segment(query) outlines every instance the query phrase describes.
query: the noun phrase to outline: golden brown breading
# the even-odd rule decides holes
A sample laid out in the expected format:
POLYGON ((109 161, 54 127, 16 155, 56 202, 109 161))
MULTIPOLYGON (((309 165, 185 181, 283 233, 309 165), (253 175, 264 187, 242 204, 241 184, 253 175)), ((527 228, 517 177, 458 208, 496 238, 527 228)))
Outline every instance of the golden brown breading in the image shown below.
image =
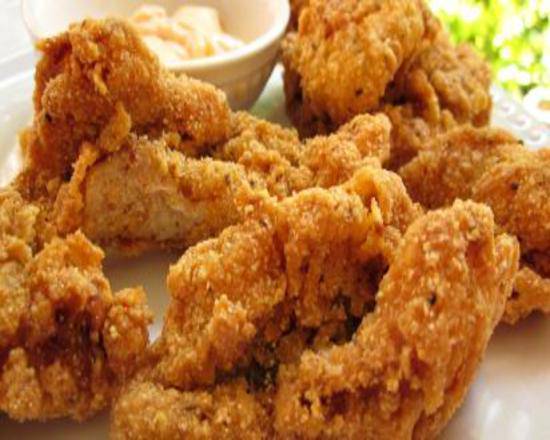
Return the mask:
POLYGON ((413 224, 406 233, 396 258, 380 285, 375 313, 364 319, 353 340, 346 344, 318 352, 306 350, 299 363, 283 367, 280 372, 275 400, 275 428, 282 437, 311 438, 322 436, 328 438, 435 438, 461 403, 481 359, 494 328, 500 319, 517 270, 518 248, 514 239, 508 236, 494 237, 494 224, 489 208, 469 202, 457 202, 452 208, 429 213, 413 224))
POLYGON ((35 181, 29 190, 35 192, 44 191, 50 179, 59 178, 64 179, 71 174, 71 167, 83 142, 88 140, 105 151, 115 151, 130 131, 156 138, 165 131, 180 134, 181 142, 175 147, 189 154, 199 154, 206 148, 225 140, 229 132, 230 112, 224 94, 213 87, 182 75, 177 77, 162 67, 156 57, 147 49, 134 29, 124 21, 110 19, 102 21, 88 20, 71 26, 68 31, 58 36, 41 42, 39 46, 43 56, 37 67, 34 99, 35 115, 32 131, 26 135, 26 168, 35 181))
POLYGON ((116 20, 82 22, 62 35, 43 43, 45 54, 37 70, 35 100, 37 115, 33 127, 22 136, 27 158, 26 168, 17 180, 17 186, 27 199, 41 205, 40 223, 44 225, 41 240, 45 243, 57 234, 65 235, 81 228, 94 242, 135 252, 152 245, 186 247, 217 234, 224 228, 238 220, 234 199, 234 180, 250 186, 257 192, 267 192, 281 198, 311 186, 331 186, 345 181, 363 164, 385 161, 389 156, 389 123, 383 116, 360 116, 329 138, 319 138, 302 145, 295 132, 254 118, 243 113, 230 114, 223 99, 213 88, 182 77, 177 79, 160 67, 157 60, 143 46, 133 29, 116 20), (211 155, 216 161, 194 157, 211 155), (197 132, 190 133, 186 124, 197 132))
POLYGON ((309 0, 290 0, 291 16, 289 26, 289 30, 293 30, 297 29, 298 25, 299 18, 302 10, 309 4, 309 0))
POLYGON ((492 331, 502 315, 517 267, 518 251, 516 240, 504 235, 495 238, 491 210, 473 203, 457 203, 453 208, 423 216, 402 237, 401 233, 418 214, 391 173, 366 167, 351 182, 332 190, 312 189, 279 203, 265 205, 263 214, 226 231, 219 237, 191 249, 171 271, 169 282, 173 298, 160 342, 154 347, 151 370, 124 390, 112 414, 112 437, 117 439, 158 437, 163 438, 224 434, 232 438, 402 438, 431 438, 441 430, 463 399, 492 331), (384 236, 397 220, 394 239, 387 255, 384 236), (377 290, 382 269, 379 257, 391 267, 377 290), (233 400, 224 400, 229 389, 233 400), (376 301, 376 310, 371 314, 372 301, 376 301), (363 274, 353 273, 363 265, 363 274))
POLYGON ((470 127, 461 127, 435 139, 429 147, 399 171, 413 199, 419 202, 428 209, 432 209, 451 204, 456 198, 471 199, 488 204, 494 211, 497 223, 508 232, 518 236, 524 254, 534 251, 546 253, 550 251, 550 172, 550 157, 545 150, 529 151, 507 132, 497 129, 477 129, 470 127))
POLYGON ((424 41, 413 57, 407 60, 395 77, 386 99, 391 102, 405 101, 413 103, 421 109, 421 113, 427 121, 433 121, 441 118, 440 113, 444 110, 449 111, 458 123, 470 123, 476 126, 487 125, 489 121, 491 109, 491 98, 489 92, 491 73, 489 67, 469 45, 463 44, 456 46, 452 45, 446 32, 440 28, 432 41, 424 41))
POLYGON ((529 151, 522 146, 516 144, 516 151, 509 153, 506 159, 487 168, 485 172, 472 188, 473 199, 489 205, 494 212, 497 223, 509 233, 517 236, 522 246, 522 253, 539 252, 549 256, 550 252, 550 155, 545 154, 544 149, 535 152, 529 151))
POLYGON ((400 166, 407 163, 418 154, 418 152, 423 151, 434 137, 444 133, 454 128, 458 125, 450 112, 446 110, 441 111, 434 120, 427 120, 413 102, 400 105, 385 105, 382 111, 388 117, 391 122, 392 127, 391 134, 391 157, 387 165, 388 169, 398 170, 400 166))
POLYGON ((0 319, 0 347, 5 348, 10 344, 19 329, 19 323, 28 303, 28 292, 25 286, 25 273, 26 267, 32 259, 33 251, 32 246, 35 240, 35 224, 39 211, 37 207, 30 205, 25 205, 22 199, 16 192, 4 190, 0 192, 0 319))
MULTIPOLYGON (((258 217, 226 230, 217 239, 204 242, 189 250, 171 270, 167 281, 174 301, 167 312, 163 333, 156 349, 163 354, 155 373, 166 383, 184 387, 212 383, 217 375, 254 361, 264 363, 282 350, 293 327, 304 329, 319 329, 317 344, 324 344, 338 333, 345 334, 346 323, 351 317, 360 318, 373 303, 376 287, 368 278, 377 279, 380 270, 393 259, 395 248, 407 226, 419 215, 419 210, 410 201, 399 178, 394 174, 367 166, 341 187, 325 190, 317 188, 304 191, 280 202, 259 208, 258 217), (263 341, 257 349, 252 346, 263 341)), ((299 335, 305 336, 301 330, 291 336, 299 339, 299 335)))
POLYGON ((213 391, 182 392, 177 389, 168 389, 151 382, 134 382, 116 403, 111 414, 111 439, 116 440, 130 439, 137 440, 146 440, 150 439, 169 440, 188 438, 197 439, 229 439, 236 440, 249 439, 259 440, 272 438, 272 428, 268 413, 255 396, 249 392, 245 380, 240 380, 216 387, 213 391))
POLYGON ((377 109, 386 89, 405 59, 411 56, 420 42, 424 32, 423 12, 416 0, 393 0, 381 2, 372 0, 359 2, 355 0, 310 0, 308 6, 302 9, 298 31, 289 35, 283 45, 283 59, 287 70, 298 76, 301 93, 299 97, 291 97, 290 101, 297 100, 306 107, 317 117, 323 119, 327 118, 335 124, 339 125, 349 121, 353 116, 377 109))
POLYGON ((539 311, 550 315, 550 275, 543 277, 536 272, 528 267, 523 267, 518 273, 514 285, 514 292, 511 298, 508 300, 503 318, 503 321, 509 324, 514 324, 528 316, 533 312, 539 311))
POLYGON ((140 289, 129 289, 113 294, 108 281, 101 272, 102 251, 94 246, 79 232, 64 239, 54 239, 41 250, 37 249, 36 236, 36 224, 39 208, 25 203, 17 192, 8 189, 0 191, 0 410, 16 420, 43 420, 61 417, 70 417, 81 420, 91 416, 107 406, 122 382, 134 372, 148 343, 147 325, 151 322, 151 315, 145 303, 145 293, 140 289))
POLYGON ((550 298, 548 287, 550 273, 547 256, 550 251, 550 150, 529 151, 507 132, 496 129, 480 129, 464 126, 437 138, 414 159, 399 171, 413 199, 429 209, 447 206, 457 198, 470 199, 487 204, 492 208, 497 223, 503 230, 518 237, 521 245, 523 276, 518 282, 514 299, 507 309, 506 321, 513 322, 535 310, 548 311, 550 298), (549 294, 549 298, 544 298, 544 292, 549 294), (540 301, 540 306, 536 307, 536 301, 540 301), (529 292, 531 286, 534 290, 529 292))
POLYGON ((492 165, 508 156, 520 154, 531 154, 520 145, 515 137, 504 130, 489 128, 477 129, 470 126, 456 128, 431 140, 419 155, 398 171, 412 197, 428 209, 434 209, 452 204, 456 198, 467 199, 472 198, 473 186, 492 165))
MULTIPOLYGON (((184 248, 217 234, 227 226, 235 223, 241 218, 235 206, 233 193, 240 182, 247 184, 248 177, 242 168, 232 163, 208 159, 198 160, 189 158, 170 147, 170 140, 165 138, 152 141, 147 138, 137 138, 132 135, 118 151, 90 164, 85 150, 79 157, 75 170, 84 169, 83 173, 75 172, 70 182, 62 186, 55 203, 54 216, 58 230, 62 235, 80 229, 95 242, 113 249, 117 248, 129 253, 135 253, 154 246, 184 248)), ((257 182, 257 188, 263 183, 257 182)))
POLYGON ((349 123, 341 127, 333 136, 321 136, 308 140, 302 145, 295 131, 286 129, 243 113, 238 113, 234 118, 234 128, 232 138, 213 152, 213 157, 222 160, 235 162, 243 166, 248 172, 265 181, 270 194, 280 197, 285 197, 306 188, 315 186, 328 187, 345 182, 365 163, 385 163, 390 157, 390 126, 387 118, 382 115, 362 115, 355 118, 349 123))
MULTIPOLYGON (((488 124, 491 107, 490 87, 490 72, 487 64, 467 45, 452 46, 447 34, 423 1, 411 2, 404 28, 412 16, 421 16, 420 33, 416 39, 405 32, 378 35, 385 42, 396 36, 406 39, 409 50, 404 50, 397 65, 392 64, 391 75, 380 75, 374 62, 364 62, 364 68, 382 82, 369 81, 353 63, 341 61, 347 57, 359 60, 372 55, 377 46, 368 49, 356 47, 357 43, 350 42, 358 31, 343 18, 356 14, 361 17, 358 1, 343 2, 324 2, 324 8, 316 7, 313 1, 303 11, 304 28, 287 36, 283 45, 283 59, 285 63, 285 91, 288 113, 302 137, 329 133, 355 115, 367 111, 384 111, 392 122, 392 152, 389 167, 395 170, 422 150, 427 140, 457 125, 469 123, 479 126, 488 124), (347 23, 346 31, 350 36, 348 41, 338 45, 337 29, 347 23), (351 95, 346 87, 353 83, 356 92, 366 87, 369 106, 363 94, 351 95), (344 93, 336 93, 322 81, 328 78, 344 93), (324 63, 299 64, 301 59, 323 59, 324 63), (331 20, 337 23, 330 28, 331 20)), ((368 31, 390 32, 382 26, 393 23, 394 15, 388 14, 376 20, 385 24, 378 27, 367 27, 368 31)), ((394 3, 384 1, 397 15, 404 14, 394 3)))
POLYGON ((454 46, 438 21, 426 7, 425 15, 428 31, 422 43, 413 56, 406 61, 396 75, 393 82, 386 92, 385 100, 388 104, 383 111, 389 116, 396 133, 392 133, 392 154, 391 167, 395 169, 409 160, 422 150, 425 143, 438 134, 446 131, 455 126, 468 123, 478 127, 488 125, 492 104, 489 89, 491 81, 491 74, 488 64, 467 44, 454 46), (411 130, 411 126, 422 128, 411 130))
POLYGON ((361 116, 344 126, 335 134, 327 138, 316 138, 302 145, 294 132, 244 114, 235 114, 233 122, 232 139, 210 151, 215 160, 187 158, 170 145, 179 140, 171 134, 157 140, 129 135, 117 152, 101 155, 98 148, 88 144, 84 146, 74 168, 71 180, 60 188, 53 212, 58 231, 64 235, 80 228, 95 242, 129 251, 138 251, 144 247, 165 246, 184 248, 216 235, 227 226, 237 223, 241 218, 236 205, 237 192, 245 187, 253 193, 270 195, 283 198, 305 188, 320 186, 328 187, 344 182, 364 163, 379 164, 389 156, 389 123, 384 116, 361 116))
MULTIPOLYGON (((530 153, 526 150, 488 168, 473 188, 473 198, 490 206, 499 225, 506 231, 517 236, 521 245, 523 269, 516 280, 514 298, 506 305, 505 322, 513 323, 535 311, 550 313, 550 161, 549 149, 530 153)), ((524 150, 521 146, 517 150, 524 150)))

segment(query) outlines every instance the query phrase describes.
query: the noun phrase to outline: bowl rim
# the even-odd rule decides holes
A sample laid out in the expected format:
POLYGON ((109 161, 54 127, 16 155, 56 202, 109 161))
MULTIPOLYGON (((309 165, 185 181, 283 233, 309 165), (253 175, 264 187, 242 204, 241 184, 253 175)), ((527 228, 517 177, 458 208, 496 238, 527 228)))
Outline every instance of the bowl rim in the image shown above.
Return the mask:
MULTIPOLYGON (((258 37, 237 49, 213 56, 192 59, 166 64, 165 67, 170 70, 193 72, 199 70, 210 69, 229 64, 234 62, 248 59, 264 50, 282 38, 287 29, 291 13, 289 0, 275 0, 280 4, 281 8, 279 13, 273 25, 258 37)), ((21 0, 21 7, 22 17, 26 28, 31 37, 36 41, 51 37, 38 35, 35 29, 37 24, 33 14, 29 6, 29 0, 21 0)))

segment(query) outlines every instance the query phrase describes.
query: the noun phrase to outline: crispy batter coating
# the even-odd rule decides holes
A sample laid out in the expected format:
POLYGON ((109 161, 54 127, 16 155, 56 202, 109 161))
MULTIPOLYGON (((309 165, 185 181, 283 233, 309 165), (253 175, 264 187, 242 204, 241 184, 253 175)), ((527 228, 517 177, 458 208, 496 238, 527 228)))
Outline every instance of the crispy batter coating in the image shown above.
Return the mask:
POLYGON ((377 108, 386 89, 405 59, 411 56, 420 42, 424 32, 423 14, 417 0, 364 1, 348 0, 311 0, 301 13, 298 31, 290 34, 283 44, 283 59, 288 71, 299 77, 301 97, 295 97, 315 115, 320 118, 328 117, 333 123, 339 125, 348 121, 354 116, 377 108))
POLYGON ((359 116, 332 136, 313 139, 302 145, 294 132, 241 113, 233 116, 231 140, 212 149, 211 155, 215 158, 195 159, 184 156, 170 145, 179 141, 177 136, 167 135, 156 140, 130 135, 116 152, 104 155, 94 145, 85 144, 75 165, 71 180, 60 188, 54 208, 54 216, 58 231, 65 235, 80 228, 93 240, 107 246, 137 252, 145 247, 162 246, 185 248, 219 233, 226 227, 236 223, 242 218, 237 208, 236 200, 238 191, 244 187, 257 194, 264 193, 283 198, 305 188, 317 186, 329 187, 344 182, 364 163, 378 164, 389 157, 389 123, 384 116, 359 116))
POLYGON ((83 142, 90 141, 105 151, 115 151, 130 131, 156 137, 167 131, 180 134, 181 141, 175 147, 189 154, 198 154, 208 147, 225 140, 229 132, 230 112, 224 94, 211 86, 182 75, 177 77, 162 67, 156 57, 147 49, 134 29, 124 21, 110 19, 101 21, 89 20, 73 25, 62 35, 40 42, 39 47, 43 54, 36 71, 36 87, 34 97, 35 117, 31 133, 27 133, 26 160, 27 171, 32 177, 32 192, 44 191, 49 181, 54 178, 66 178, 83 142))
POLYGON ((517 277, 513 299, 506 305, 505 322, 513 323, 535 311, 550 313, 550 163, 550 150, 542 150, 535 152, 523 151, 514 158, 498 163, 487 170, 473 187, 473 198, 490 206, 499 225, 506 231, 517 236, 521 245, 523 269, 517 277))
POLYGON ((451 43, 449 37, 439 22, 426 7, 425 14, 428 31, 422 43, 413 56, 404 63, 387 92, 385 99, 388 104, 384 110, 393 123, 391 168, 396 168, 409 160, 424 148, 424 144, 436 135, 447 131, 455 126, 468 123, 477 126, 484 126, 489 123, 492 104, 489 89, 491 81, 491 73, 488 65, 468 44, 461 44, 455 47, 451 43))
POLYGON ((509 322, 513 322, 535 310, 547 311, 550 298, 548 287, 550 272, 548 257, 550 253, 550 150, 530 151, 518 143, 516 139, 505 131, 496 129, 478 129, 471 127, 461 127, 435 139, 428 148, 399 171, 413 199, 429 209, 449 205, 457 198, 469 198, 489 205, 494 213, 496 222, 503 230, 518 237, 521 245, 523 271, 517 282, 514 299, 510 301, 505 318, 509 322))
POLYGON ((514 293, 507 303, 503 321, 509 324, 514 324, 537 310, 550 315, 550 275, 543 277, 533 270, 528 267, 523 267, 518 273, 514 285, 514 293))
POLYGON ((445 134, 432 139, 417 157, 399 170, 401 176, 412 198, 419 202, 428 209, 433 209, 452 204, 456 198, 465 199, 472 198, 473 186, 492 165, 510 156, 531 154, 518 143, 517 139, 504 130, 490 128, 478 129, 468 126, 454 129, 445 134))
POLYGON ((489 167, 476 183, 473 189, 473 198, 490 206, 499 225, 508 232, 518 236, 524 253, 533 252, 539 252, 549 256, 550 252, 550 155, 546 155, 550 150, 528 151, 522 146, 516 146, 518 151, 511 154, 503 161, 489 167))
POLYGON ((298 25, 299 18, 302 10, 309 4, 309 0, 290 0, 291 13, 291 17, 289 25, 289 29, 293 30, 297 29, 298 25))
POLYGON ((518 249, 516 241, 508 236, 495 237, 491 210, 473 203, 457 203, 453 208, 420 217, 403 236, 401 232, 419 215, 391 173, 367 167, 340 188, 308 190, 282 202, 263 207, 261 214, 188 251, 170 273, 169 283, 173 297, 161 339, 154 348, 151 369, 124 390, 112 413, 112 438, 176 438, 224 435, 234 438, 408 438, 432 438, 441 430, 462 400, 495 325, 500 319, 517 269, 518 249), (384 271, 382 261, 391 268, 377 288, 384 271), (231 402, 223 397, 229 392, 234 393, 231 402), (374 300, 377 308, 370 314, 374 300))
POLYGON ((185 248, 218 233, 229 224, 235 223, 241 218, 234 204, 233 193, 237 184, 247 182, 247 176, 242 168, 232 163, 208 159, 198 160, 189 158, 170 147, 170 139, 164 138, 152 141, 143 137, 139 138, 131 136, 119 151, 90 164, 88 160, 89 154, 95 159, 94 149, 82 153, 78 159, 73 177, 69 183, 62 186, 56 200, 54 212, 57 228, 63 234, 80 229, 94 241, 110 248, 117 248, 132 254, 153 246, 185 248))
POLYGON ((328 187, 340 184, 349 179, 357 169, 366 163, 385 163, 390 157, 390 124, 384 115, 361 115, 341 127, 334 135, 317 137, 301 143, 294 130, 283 129, 275 124, 260 120, 244 113, 238 113, 234 118, 233 138, 213 152, 213 157, 222 160, 230 161, 240 164, 249 172, 253 173, 257 178, 265 181, 270 194, 284 197, 300 190, 315 186, 328 187))
POLYGON ((161 440, 168 440, 188 438, 197 439, 266 439, 272 438, 272 427, 268 413, 255 396, 248 391, 246 382, 241 380, 216 387, 213 391, 182 392, 177 389, 168 389, 150 382, 133 382, 114 406, 112 413, 111 439, 116 440, 130 439, 137 440, 145 440, 153 438, 161 440))
POLYGON ((213 382, 217 375, 254 362, 266 366, 288 356, 293 340, 297 343, 308 335, 305 329, 319 329, 313 343, 323 345, 333 338, 344 337, 350 318, 360 319, 372 305, 380 273, 393 258, 395 249, 405 228, 420 214, 418 208, 411 203, 397 175, 372 167, 366 167, 344 185, 327 191, 319 188, 304 191, 283 201, 260 208, 260 216, 224 231, 218 239, 206 241, 189 250, 170 271, 168 285, 173 298, 157 350, 163 353, 156 372, 163 382, 185 387, 213 382))
POLYGON ((394 11, 372 19, 382 23, 372 31, 373 26, 357 29, 340 16, 359 14, 358 2, 323 2, 323 9, 312 2, 301 12, 304 23, 299 30, 288 35, 283 46, 283 58, 285 65, 285 91, 288 113, 303 137, 332 132, 354 115, 368 111, 384 111, 392 122, 392 149, 389 167, 395 169, 408 161, 424 148, 425 141, 458 125, 466 123, 481 126, 488 124, 491 108, 489 66, 467 45, 453 46, 440 23, 422 1, 409 3, 408 16, 393 2, 382 2, 394 11), (363 58, 372 56, 372 52, 382 54, 374 43, 369 49, 357 47, 356 33, 380 31, 379 36, 382 41, 391 42, 393 38, 405 38, 408 50, 403 50, 398 63, 383 76, 377 71, 381 68, 388 69, 388 65, 380 62, 362 62, 363 58), (399 18, 405 30, 412 16, 421 18, 417 39, 405 31, 391 33, 387 27, 399 18), (376 76, 376 81, 368 80, 351 61, 341 61, 347 57, 358 60, 366 71, 376 76), (339 45, 336 37, 339 27, 343 25, 349 39, 339 45), (356 96, 347 90, 347 85, 353 85, 356 96), (323 59, 322 63, 309 62, 310 59, 323 59), (332 89, 336 87, 341 92, 335 93, 332 89), (309 61, 301 65, 301 58, 309 61), (335 21, 334 25, 326 16, 335 21), (332 86, 326 86, 329 80, 332 86), (357 93, 364 90, 366 94, 357 93))
POLYGON ((122 382, 133 373, 139 363, 148 342, 147 326, 151 320, 151 315, 145 303, 145 293, 140 289, 129 289, 113 294, 101 270, 102 252, 91 244, 80 232, 63 239, 54 239, 41 250, 37 249, 36 236, 36 224, 39 208, 26 203, 18 193, 10 189, 0 190, 0 410, 16 420, 43 420, 67 416, 81 421, 107 406, 122 382))
POLYGON ((4 190, 0 192, 0 305, 0 347, 7 347, 19 331, 19 323, 28 303, 28 292, 25 286, 25 268, 32 259, 33 252, 32 245, 35 239, 35 230, 34 226, 40 209, 31 205, 26 205, 17 193, 4 190))
POLYGON ((448 35, 441 27, 440 22, 434 21, 433 37, 425 39, 420 47, 411 58, 406 61, 397 74, 390 88, 387 92, 387 99, 391 102, 405 101, 411 102, 420 107, 422 114, 428 122, 439 119, 441 111, 446 110, 450 112, 458 123, 471 123, 476 126, 485 125, 489 122, 491 107, 491 99, 489 93, 491 74, 489 67, 477 54, 472 47, 466 44, 461 44, 455 47, 451 43, 448 35))
POLYGON ((435 139, 429 147, 416 158, 399 171, 412 197, 427 208, 431 209, 451 204, 457 198, 470 198, 487 204, 493 209, 497 223, 508 232, 518 236, 522 245, 522 252, 550 252, 550 244, 550 157, 547 150, 529 151, 507 132, 497 129, 477 129, 470 127, 461 127, 435 139))
POLYGON ((392 127, 391 134, 391 158, 387 165, 388 169, 398 170, 400 166, 407 163, 418 154, 418 152, 423 151, 434 137, 444 133, 458 126, 458 125, 451 113, 446 110, 440 111, 435 119, 429 120, 419 111, 417 106, 413 102, 400 105, 385 105, 382 112, 388 117, 391 122, 392 127))
POLYGON ((375 312, 364 319, 353 340, 346 344, 318 352, 306 351, 297 364, 286 366, 280 372, 275 403, 275 427, 282 437, 325 438, 435 438, 462 401, 495 326, 500 319, 517 270, 518 248, 514 238, 502 235, 495 238, 493 219, 488 208, 468 202, 457 202, 451 209, 429 213, 411 226, 404 238, 395 260, 381 283, 375 312))

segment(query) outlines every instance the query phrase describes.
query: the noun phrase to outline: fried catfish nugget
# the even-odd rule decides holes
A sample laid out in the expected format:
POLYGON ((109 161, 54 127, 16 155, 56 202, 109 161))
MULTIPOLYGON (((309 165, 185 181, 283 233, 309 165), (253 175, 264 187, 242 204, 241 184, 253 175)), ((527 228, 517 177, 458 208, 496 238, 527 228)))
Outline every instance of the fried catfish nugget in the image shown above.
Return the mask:
MULTIPOLYGON (((337 62, 348 57, 361 61, 375 49, 356 48, 357 44, 338 44, 337 33, 340 25, 348 24, 345 28, 350 40, 355 33, 365 32, 360 24, 350 24, 339 16, 359 14, 362 7, 356 0, 334 6, 335 2, 324 2, 324 9, 317 8, 313 1, 303 11, 304 30, 289 34, 283 46, 283 58, 285 62, 285 91, 288 113, 303 137, 331 132, 354 115, 368 111, 383 111, 392 121, 392 154, 389 167, 395 170, 422 150, 425 142, 438 134, 465 123, 481 126, 488 123, 491 107, 489 66, 467 45, 452 46, 447 34, 423 1, 411 2, 408 18, 421 16, 417 38, 406 33, 408 20, 403 21, 404 31, 384 36, 388 30, 381 25, 373 28, 380 32, 379 37, 388 43, 399 36, 407 40, 409 50, 403 50, 399 62, 387 77, 379 74, 372 61, 364 63, 369 72, 373 72, 383 82, 368 81, 351 62, 337 62), (331 77, 335 88, 352 83, 356 94, 335 94, 324 83, 318 88, 319 78, 331 77), (294 59, 304 51, 306 59, 328 58, 322 65, 310 64, 305 68, 294 59), (366 106, 361 90, 369 91, 371 86, 378 87, 377 93, 366 93, 374 101, 366 106), (325 96, 325 92, 340 100, 338 107, 325 96), (321 10, 334 19, 334 24, 319 14, 321 10), (307 74, 316 67, 315 78, 311 79, 307 74), (317 37, 310 43, 310 34, 317 37), (345 110, 335 114, 342 106, 345 110)), ((385 24, 404 13, 392 2, 385 2, 395 15, 387 14, 390 18, 375 18, 385 24)), ((373 33, 371 26, 364 28, 373 33)))
POLYGON ((518 143, 514 137, 503 130, 462 127, 436 139, 412 161, 401 169, 400 173, 413 199, 430 209, 451 204, 457 198, 469 198, 489 205, 494 212, 496 221, 503 230, 518 237, 521 247, 523 269, 518 277, 515 293, 508 304, 504 319, 508 322, 515 322, 535 310, 548 311, 550 306, 550 267, 548 260, 550 249, 550 157, 548 150, 530 151, 518 143), (530 285, 534 290, 529 293, 530 285))
POLYGON ((535 310, 550 314, 550 153, 550 149, 533 152, 524 151, 512 160, 510 158, 489 168, 482 176, 473 188, 473 198, 490 206, 499 225, 507 232, 517 236, 521 245, 523 268, 518 275, 513 296, 507 304, 504 320, 509 323, 515 323, 535 310))
POLYGON ((401 176, 412 198, 419 202, 428 209, 433 209, 452 204, 456 198, 465 199, 472 198, 474 185, 490 167, 509 156, 513 159, 516 155, 531 155, 528 151, 519 144, 516 138, 504 130, 489 128, 478 129, 469 126, 454 129, 447 133, 431 140, 417 157, 399 170, 401 176))
POLYGON ((470 124, 476 126, 484 126, 489 123, 492 104, 490 93, 491 73, 488 65, 468 44, 460 44, 456 47, 451 43, 448 35, 439 22, 426 7, 425 12, 426 26, 428 30, 420 46, 412 57, 406 60, 386 93, 384 111, 393 123, 391 167, 395 169, 407 162, 425 147, 425 143, 437 135, 462 124, 470 124))
MULTIPOLYGON (((353 116, 374 110, 378 107, 387 87, 405 59, 411 56, 422 38, 424 31, 423 14, 417 0, 364 1, 348 0, 311 0, 301 12, 298 31, 288 35, 283 45, 283 58, 287 72, 287 83, 298 81, 299 95, 289 97, 289 102, 297 101, 319 119, 327 118, 337 126, 349 121, 353 116)), ((297 88, 288 86, 287 92, 297 88)))
POLYGON ((361 116, 344 126, 335 135, 313 139, 302 145, 295 132, 241 113, 233 116, 231 139, 210 151, 213 158, 195 159, 186 157, 170 145, 179 139, 171 134, 155 140, 130 135, 116 152, 102 157, 94 145, 85 145, 75 165, 70 182, 61 186, 54 208, 54 218, 58 229, 63 235, 81 228, 93 241, 112 247, 123 248, 128 251, 137 251, 143 247, 162 246, 185 248, 220 233, 225 227, 236 223, 242 218, 235 201, 237 192, 246 186, 253 193, 263 193, 282 198, 306 188, 317 186, 330 187, 346 181, 364 163, 379 164, 389 157, 389 123, 384 116, 361 116))
POLYGON ((345 336, 353 319, 360 319, 373 304, 377 281, 383 270, 394 257, 394 250, 407 226, 420 214, 418 207, 412 204, 399 178, 394 174, 372 167, 361 169, 347 184, 328 190, 317 188, 304 191, 278 203, 268 203, 260 216, 224 231, 217 239, 204 242, 189 250, 170 271, 168 283, 173 299, 157 349, 162 357, 156 371, 163 382, 185 387, 213 383, 219 374, 229 372, 238 366, 250 367, 251 362, 269 367, 292 355, 289 351, 296 350, 308 340, 320 345, 345 336))
POLYGON ((393 263, 381 283, 374 313, 364 318, 352 341, 320 351, 305 350, 299 362, 280 368, 275 404, 275 428, 282 437, 307 438, 434 438, 446 424, 465 396, 494 328, 500 319, 516 273, 519 247, 513 238, 503 235, 495 237, 492 214, 488 208, 469 202, 457 202, 452 208, 429 213, 413 224, 406 233, 393 263))
POLYGON ((227 229, 220 237, 191 249, 170 272, 173 299, 160 342, 154 347, 151 370, 124 390, 112 413, 112 437, 118 439, 149 438, 183 438, 189 434, 208 437, 221 432, 231 438, 415 438, 434 438, 462 401, 494 328, 500 319, 517 269, 518 251, 517 241, 506 235, 495 237, 493 219, 489 208, 469 202, 420 217, 402 189, 396 191, 396 180, 384 171, 361 170, 351 183, 329 190, 311 189, 289 199, 281 212, 227 229), (372 173, 388 176, 390 186, 382 185, 372 173), (235 396, 231 405, 224 397, 229 392, 235 396), (394 232, 384 238, 394 222, 394 232))
POLYGON ((329 189, 313 188, 281 201, 265 200, 240 224, 227 229, 218 237, 191 248, 171 270, 168 280, 172 298, 162 334, 152 350, 152 365, 147 373, 124 391, 113 412, 114 438, 136 438, 162 435, 174 439, 192 433, 202 432, 207 436, 222 432, 236 439, 241 432, 247 438, 269 438, 273 427, 269 409, 279 364, 295 361, 306 347, 322 348, 349 340, 362 317, 372 309, 379 280, 395 256, 394 251, 408 225, 422 213, 411 201, 397 175, 368 165, 342 186, 329 189), (236 396, 232 404, 221 397, 230 392, 236 396), (137 408, 148 407, 148 416, 144 418, 137 408))
POLYGON ((384 163, 390 158, 390 125, 385 115, 361 115, 341 127, 335 134, 327 136, 319 136, 301 143, 294 130, 289 130, 259 119, 245 113, 238 113, 234 118, 232 139, 213 151, 213 157, 220 160, 231 161, 239 164, 249 171, 265 181, 270 193, 279 197, 284 197, 304 189, 315 186, 328 187, 343 183, 351 177, 353 173, 366 163, 384 163))
POLYGON ((182 141, 175 147, 191 155, 202 153, 204 149, 225 140, 229 132, 230 112, 224 94, 211 86, 182 75, 177 77, 160 65, 156 57, 148 50, 135 30, 123 20, 108 19, 101 21, 89 20, 73 25, 64 34, 39 42, 39 48, 43 54, 36 71, 36 87, 34 95, 35 116, 32 130, 26 134, 26 161, 32 175, 37 174, 34 191, 43 190, 49 179, 71 176, 71 164, 75 161, 82 143, 89 140, 105 151, 116 150, 129 131, 154 138, 165 132, 177 133, 182 141))
POLYGON ((36 223, 39 208, 26 203, 17 192, 7 189, 0 191, 0 410, 16 420, 43 420, 61 417, 69 417, 80 420, 90 417, 109 404, 117 389, 135 370, 148 343, 147 325, 151 322, 151 315, 145 303, 145 293, 140 289, 129 289, 113 294, 101 268, 103 253, 95 247, 80 233, 53 240, 41 250, 36 248, 36 223))

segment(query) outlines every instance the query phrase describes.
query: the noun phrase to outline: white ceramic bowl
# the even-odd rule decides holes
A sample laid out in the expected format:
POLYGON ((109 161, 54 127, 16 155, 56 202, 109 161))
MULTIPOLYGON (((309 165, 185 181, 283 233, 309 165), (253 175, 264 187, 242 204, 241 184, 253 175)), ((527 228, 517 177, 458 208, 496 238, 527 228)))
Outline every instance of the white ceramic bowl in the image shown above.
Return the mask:
MULTIPOLYGON (((211 83, 225 91, 233 110, 247 109, 257 100, 271 74, 277 59, 280 41, 286 29, 290 14, 289 0, 150 0, 146 3, 163 5, 170 13, 183 4, 196 4, 214 7, 219 10, 224 30, 228 33, 246 42, 245 46, 236 50, 212 57, 182 61, 166 66, 174 72, 186 74, 211 83)), ((86 18, 128 17, 142 2, 131 0, 22 0, 23 19, 32 38, 36 40, 54 35, 66 29, 70 23, 82 20, 86 18)))

